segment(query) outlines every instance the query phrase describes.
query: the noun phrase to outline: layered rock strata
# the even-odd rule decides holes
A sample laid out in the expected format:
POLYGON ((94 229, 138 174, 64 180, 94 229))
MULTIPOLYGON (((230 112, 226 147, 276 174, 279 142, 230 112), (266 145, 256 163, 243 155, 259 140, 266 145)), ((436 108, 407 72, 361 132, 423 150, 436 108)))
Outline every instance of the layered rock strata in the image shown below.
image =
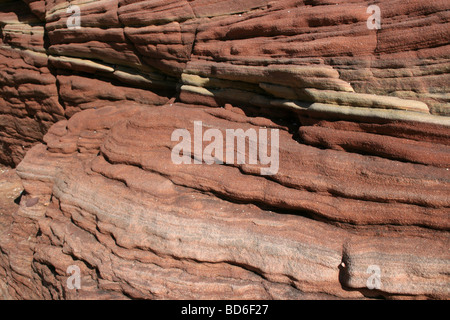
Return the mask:
MULTIPOLYGON (((7 299, 351 299, 377 298, 400 299, 449 299, 450 121, 448 117, 449 1, 392 1, 378 3, 382 13, 381 30, 367 29, 369 1, 316 0, 178 1, 105 0, 95 1, 26 0, 0 2, 0 139, 1 143, 0 162, 16 166, 24 191, 16 200, 20 207, 2 211, 0 230, 0 294, 7 299), (277 171, 272 175, 260 175, 265 165, 231 162, 196 165, 209 141, 196 148, 195 125, 201 122, 203 131, 216 128, 225 138, 227 130, 276 130, 279 134, 277 171), (174 164, 173 157, 178 142, 171 135, 180 128, 189 131, 193 146, 183 159, 192 164, 174 164), (68 285, 70 266, 79 267, 81 288, 75 290, 68 285), (80 28, 68 28, 72 4, 80 8, 80 28)), ((249 160, 251 149, 239 150, 237 146, 232 150, 249 160)), ((276 140, 269 140, 268 150, 276 140)))
POLYGON ((256 0, 241 1, 172 1, 112 0, 71 2, 59 0, 12 1, 3 0, 0 5, 1 116, 2 163, 17 165, 27 149, 41 139, 51 124, 84 109, 127 102, 162 105, 177 94, 181 101, 188 103, 224 104, 233 97, 235 102, 265 107, 285 105, 287 100, 297 105, 301 102, 314 102, 418 111, 448 115, 449 18, 447 1, 441 0, 425 4, 419 0, 404 2, 400 0, 378 3, 382 14, 382 28, 374 31, 367 27, 369 0, 280 1, 256 0), (71 6, 79 7, 80 27, 70 25, 76 11, 71 6))
MULTIPOLYGON (((267 118, 247 116, 239 109, 214 109, 176 103, 162 107, 105 107, 99 110, 87 110, 53 126, 45 138, 46 144, 33 147, 17 169, 27 193, 17 215, 33 221, 39 230, 27 258, 14 268, 29 270, 31 282, 26 288, 19 280, 10 288, 23 298, 32 297, 30 288, 40 288, 45 298, 105 297, 120 298, 170 298, 288 299, 389 297, 448 298, 448 239, 449 169, 435 164, 444 151, 438 142, 416 142, 430 146, 427 164, 396 160, 405 151, 402 142, 410 139, 393 136, 392 152, 371 156, 328 148, 324 150, 295 141, 292 122, 277 123, 267 118), (177 143, 170 138, 176 128, 186 128, 194 135, 194 122, 200 120, 205 128, 227 129, 276 128, 280 130, 280 170, 273 176, 259 176, 259 165, 238 164, 173 164, 170 154, 177 143), (68 290, 64 284, 68 277, 66 270, 69 265, 79 265, 86 287, 78 291, 68 290), (382 288, 370 291, 366 286, 371 273, 366 272, 373 265, 380 267, 382 288), (30 208, 25 204, 34 197, 40 200, 30 208), (44 291, 40 284, 43 280, 47 284, 44 291), (431 159, 434 151, 438 159, 431 159)), ((328 121, 319 124, 301 126, 300 130, 333 130, 351 135, 353 131, 340 121, 341 128, 330 129, 328 121)), ((3 245, 4 252, 18 250, 3 245)), ((379 134, 363 133, 384 140, 379 134)), ((387 132, 389 125, 376 128, 387 132)))

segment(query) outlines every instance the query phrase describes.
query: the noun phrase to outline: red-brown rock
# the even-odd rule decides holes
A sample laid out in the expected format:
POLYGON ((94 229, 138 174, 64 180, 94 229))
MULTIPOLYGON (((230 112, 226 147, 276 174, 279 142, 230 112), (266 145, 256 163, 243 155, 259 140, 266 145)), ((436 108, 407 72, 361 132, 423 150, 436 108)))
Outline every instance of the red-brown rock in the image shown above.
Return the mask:
MULTIPOLYGON (((0 6, 0 163, 18 168, 0 170, 0 297, 4 299, 211 299, 450 299, 449 207, 450 201, 449 22, 450 3, 445 0, 380 1, 381 30, 367 28, 369 0, 242 0, 77 0, 81 15, 79 28, 68 28, 71 1, 57 0, 3 1, 0 6), (192 139, 196 122, 201 121, 203 130, 216 129, 225 137, 227 130, 279 130, 279 161, 273 175, 261 175, 262 163, 174 164, 171 154, 178 142, 171 139, 175 129, 186 129, 192 139), (75 290, 68 285, 71 265, 80 268, 81 288, 75 290), (371 286, 374 269, 380 276, 376 289, 371 286)), ((203 152, 193 147, 184 159, 199 159, 203 152)), ((250 150, 232 149, 250 160, 250 150)), ((277 144, 271 139, 268 148, 277 144)))

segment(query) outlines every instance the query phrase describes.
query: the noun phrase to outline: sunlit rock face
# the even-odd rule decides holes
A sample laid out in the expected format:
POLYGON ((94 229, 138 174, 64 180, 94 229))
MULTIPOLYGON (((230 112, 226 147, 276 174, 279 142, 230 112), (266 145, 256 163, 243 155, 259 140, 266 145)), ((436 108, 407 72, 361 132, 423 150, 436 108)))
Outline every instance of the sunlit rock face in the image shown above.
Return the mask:
POLYGON ((450 153, 449 86, 449 1, 384 1, 371 8, 372 1, 165 0, 33 1, 0 1, 0 163, 17 168, 1 170, 0 187, 0 297, 8 299, 350 299, 380 298, 397 299, 450 299, 449 259, 450 153), (247 139, 228 139, 231 131, 247 134, 247 139))

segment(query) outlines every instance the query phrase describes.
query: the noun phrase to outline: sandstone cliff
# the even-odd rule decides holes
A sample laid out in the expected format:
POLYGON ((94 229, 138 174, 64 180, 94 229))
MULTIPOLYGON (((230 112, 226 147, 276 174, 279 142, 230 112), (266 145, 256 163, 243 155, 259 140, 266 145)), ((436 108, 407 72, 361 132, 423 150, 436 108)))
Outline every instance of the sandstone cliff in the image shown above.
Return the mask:
POLYGON ((16 208, 8 192, 19 187, 12 174, 2 174, 2 188, 8 190, 0 217, 0 295, 9 299, 117 299, 140 298, 171 299, 271 299, 450 298, 449 258, 450 157, 449 78, 450 3, 445 0, 377 1, 382 17, 380 29, 368 29, 370 1, 360 0, 192 0, 112 0, 90 1, 31 0, 0 2, 0 163, 15 167, 24 191, 16 208), (227 129, 276 129, 279 134, 279 165, 275 175, 260 175, 261 165, 242 163, 176 165, 170 158, 176 143, 170 137, 176 129, 186 129, 194 136, 194 122, 225 133, 227 129), (80 267, 81 289, 67 288, 68 266, 80 267), (70 5, 80 8, 80 27, 70 28, 67 22, 74 17, 70 5), (377 288, 367 288, 373 266, 381 272, 377 288))

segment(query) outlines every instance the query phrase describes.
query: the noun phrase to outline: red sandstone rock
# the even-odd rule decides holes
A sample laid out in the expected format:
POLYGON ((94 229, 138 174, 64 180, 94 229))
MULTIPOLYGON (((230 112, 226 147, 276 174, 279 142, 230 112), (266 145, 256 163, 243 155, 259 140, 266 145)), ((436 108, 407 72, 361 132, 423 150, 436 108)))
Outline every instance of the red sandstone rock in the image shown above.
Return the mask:
POLYGON ((381 2, 382 19, 380 31, 367 29, 367 7, 373 2, 364 0, 278 0, 193 0, 123 0, 77 1, 81 11, 80 29, 67 27, 69 1, 61 0, 26 0, 0 3, 0 163, 17 166, 20 182, 12 175, 0 174, 0 296, 7 299, 345 299, 379 297, 392 298, 449 299, 449 210, 450 176, 448 72, 449 3, 445 0, 424 3, 420 0, 381 2), (260 175, 261 164, 175 165, 171 160, 172 132, 183 127, 193 133, 194 121, 201 121, 206 129, 279 129, 279 170, 272 176, 260 175), (67 286, 68 266, 77 265, 81 273, 81 290, 72 290, 67 286), (375 266, 381 271, 381 287, 374 291, 367 287, 371 268, 375 266), (25 188, 18 208, 10 192, 25 188))
MULTIPOLYGON (((368 1, 319 1, 312 4, 288 0, 273 2, 265 1, 125 1, 111 0, 79 2, 82 15, 81 29, 69 29, 67 25, 69 2, 27 0, 20 4, 10 5, 6 2, 1 6, 0 17, 2 24, 2 70, 9 70, 8 75, 21 72, 22 66, 15 65, 22 60, 28 65, 38 68, 35 79, 23 79, 21 91, 14 88, 15 79, 5 76, 0 79, 3 83, 1 116, 6 120, 9 114, 14 114, 25 105, 32 110, 21 113, 22 127, 35 127, 27 133, 14 132, 0 135, 4 151, 1 157, 3 163, 17 164, 30 145, 41 139, 51 123, 61 119, 60 115, 69 117, 79 110, 100 105, 102 100, 128 102, 136 94, 140 103, 160 104, 167 97, 173 96, 178 83, 210 89, 211 94, 227 102, 223 97, 236 96, 236 103, 246 103, 266 107, 277 102, 272 99, 283 98, 305 100, 304 93, 296 89, 267 86, 267 83, 285 84, 289 77, 282 72, 275 75, 264 68, 255 70, 264 76, 255 78, 260 89, 245 86, 245 74, 241 70, 248 66, 284 65, 286 70, 295 69, 298 65, 331 69, 338 77, 325 78, 304 77, 296 81, 298 86, 395 96, 406 99, 423 101, 433 113, 448 114, 448 100, 445 94, 448 81, 446 48, 448 36, 447 2, 443 0, 424 5, 418 0, 405 4, 400 0, 380 5, 383 15, 383 28, 377 32, 366 28, 368 1), (67 74, 77 78, 91 88, 85 93, 96 98, 81 102, 74 102, 70 92, 61 91, 65 86, 67 74), (102 94, 103 85, 90 85, 94 79, 108 82, 115 95, 102 94), (179 78, 182 74, 189 75, 200 71, 204 79, 203 83, 179 78), (235 79, 225 85, 241 91, 223 91, 224 82, 216 82, 217 75, 221 79, 235 79), (220 73, 204 68, 215 61, 221 63, 220 73), (139 97, 148 94, 135 92, 135 88, 150 90, 154 95, 139 97)), ((192 94, 192 88, 183 85, 180 96, 185 102, 200 103, 210 100, 205 92, 192 94)))
MULTIPOLYGON (((147 108, 108 108, 82 111, 67 122, 56 124, 46 136, 46 146, 38 145, 30 151, 17 170, 28 193, 51 204, 28 208, 24 202, 18 213, 37 222, 42 234, 36 240, 34 264, 55 265, 56 274, 42 276, 56 286, 65 279, 64 269, 76 258, 92 268, 84 271, 91 292, 108 291, 112 297, 155 298, 275 298, 280 299, 313 298, 361 298, 372 294, 366 287, 368 265, 378 265, 383 271, 383 289, 377 293, 391 298, 412 296, 434 298, 448 298, 448 279, 443 278, 449 258, 445 248, 448 241, 448 208, 449 174, 445 168, 419 165, 331 150, 321 150, 303 145, 293 140, 286 127, 258 118, 251 118, 231 110, 202 108, 177 104, 171 106, 147 108), (205 127, 246 129, 263 125, 280 129, 280 172, 269 179, 256 175, 252 166, 196 165, 173 165, 170 159, 170 151, 176 143, 170 140, 174 128, 191 128, 195 120, 202 120, 205 127), (415 286, 408 285, 413 278, 415 286)), ((55 298, 67 295, 76 299, 62 284, 61 289, 48 294, 55 298)))

